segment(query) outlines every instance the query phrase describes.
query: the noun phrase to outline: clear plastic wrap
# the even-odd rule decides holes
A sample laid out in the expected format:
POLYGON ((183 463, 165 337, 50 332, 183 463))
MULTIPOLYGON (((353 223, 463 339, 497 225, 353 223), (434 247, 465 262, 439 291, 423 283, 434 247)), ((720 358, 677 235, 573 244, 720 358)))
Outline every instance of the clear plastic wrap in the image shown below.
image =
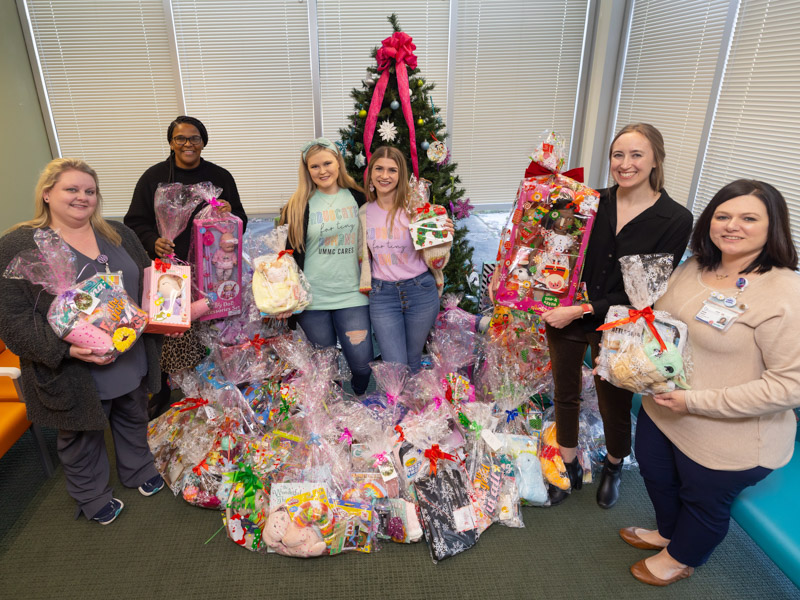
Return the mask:
POLYGON ((230 487, 223 519, 228 537, 237 544, 251 551, 264 551, 266 547, 263 539, 263 535, 269 511, 269 497, 265 490, 265 486, 263 481, 247 461, 237 463, 235 471, 225 473, 226 482, 230 487))
POLYGON ((212 353, 212 357, 228 381, 235 385, 246 383, 259 383, 280 374, 285 369, 285 364, 272 349, 276 338, 266 339, 257 334, 245 342, 234 346, 218 346, 212 353))
POLYGON ((33 237, 38 249, 20 252, 8 265, 3 276, 12 279, 25 279, 36 285, 40 285, 55 297, 48 311, 48 321, 57 335, 66 341, 79 347, 91 349, 95 355, 115 357, 129 349, 141 336, 147 323, 147 315, 126 292, 122 283, 122 273, 97 273, 79 283, 75 254, 56 231, 49 229, 36 229, 33 237))
POLYGON ((565 491, 570 489, 571 485, 559 448, 556 438, 556 426, 554 421, 545 425, 542 432, 539 454, 543 475, 548 484, 565 491))
POLYGON ((186 227, 194 211, 201 203, 217 196, 222 190, 213 186, 211 182, 203 182, 187 185, 179 183, 160 183, 155 191, 154 204, 157 228, 161 236, 174 241, 186 227))
POLYGON ((267 546, 273 551, 286 556, 308 558, 329 554, 328 545, 333 538, 336 515, 330 502, 324 487, 318 487, 308 491, 293 495, 280 504, 271 503, 263 538, 267 546))
POLYGON ((687 379, 690 369, 687 325, 663 311, 653 311, 650 307, 666 290, 668 280, 672 270, 673 256, 668 254, 633 255, 620 258, 625 289, 633 308, 616 305, 610 307, 604 324, 599 329, 604 331, 597 369, 599 375, 614 385, 637 393, 652 394, 669 392, 677 388, 688 389, 687 379))
POLYGON ((260 238, 249 238, 247 252, 252 258, 253 274, 252 289, 256 305, 264 315, 274 315, 288 312, 299 313, 309 305, 312 297, 310 285, 292 257, 292 250, 285 250, 288 233, 288 226, 283 224, 260 238))

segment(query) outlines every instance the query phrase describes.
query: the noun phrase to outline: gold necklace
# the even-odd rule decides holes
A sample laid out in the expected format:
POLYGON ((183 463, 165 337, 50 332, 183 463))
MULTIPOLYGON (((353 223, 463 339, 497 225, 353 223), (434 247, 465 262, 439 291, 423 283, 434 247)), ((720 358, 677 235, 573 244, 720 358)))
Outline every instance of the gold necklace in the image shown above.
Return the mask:
POLYGON ((717 273, 714 273, 716 280, 721 280, 729 277, 729 275, 727 274, 721 275, 717 273))

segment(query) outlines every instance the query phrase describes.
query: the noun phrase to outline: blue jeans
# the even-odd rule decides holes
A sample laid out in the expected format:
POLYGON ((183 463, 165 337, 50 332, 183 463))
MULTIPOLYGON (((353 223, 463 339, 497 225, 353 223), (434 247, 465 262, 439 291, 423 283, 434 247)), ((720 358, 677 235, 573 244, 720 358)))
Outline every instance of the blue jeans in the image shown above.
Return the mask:
POLYGON ((709 469, 693 461, 676 447, 660 430, 643 408, 639 411, 635 440, 635 453, 648 494, 654 507, 658 532, 670 541, 666 549, 675 560, 692 567, 703 565, 728 533, 732 503, 742 490, 759 482, 772 471, 760 466, 740 471, 728 471, 709 469))
POLYGON ((427 271, 413 279, 396 281, 385 281, 373 278, 369 305, 370 317, 383 360, 408 365, 413 373, 421 368, 421 355, 429 333, 439 312, 439 296, 433 275, 427 271))
POLYGON ((351 385, 356 396, 365 393, 369 383, 371 372, 369 364, 374 357, 370 326, 369 309, 367 305, 334 310, 307 310, 297 315, 297 321, 312 344, 321 347, 332 347, 336 345, 337 339, 341 345, 343 353, 352 373, 351 385))

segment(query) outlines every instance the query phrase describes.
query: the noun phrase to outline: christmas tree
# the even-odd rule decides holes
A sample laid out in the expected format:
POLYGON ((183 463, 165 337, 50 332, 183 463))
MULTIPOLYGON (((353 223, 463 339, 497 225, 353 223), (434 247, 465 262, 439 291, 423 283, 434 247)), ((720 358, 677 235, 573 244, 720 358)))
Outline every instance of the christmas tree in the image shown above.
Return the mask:
POLYGON ((388 19, 395 33, 383 42, 383 48, 373 48, 372 56, 376 63, 370 66, 360 88, 355 88, 350 92, 355 103, 351 128, 340 129, 341 145, 348 171, 358 182, 363 182, 368 158, 372 150, 382 145, 396 146, 409 160, 409 172, 414 173, 414 162, 418 165, 418 177, 431 181, 431 202, 445 207, 456 222, 455 234, 448 264, 444 270, 445 282, 444 292, 463 293, 462 307, 472 312, 477 309, 476 303, 466 280, 472 271, 472 246, 468 243, 466 226, 460 226, 456 221, 468 217, 472 207, 466 198, 449 151, 444 144, 447 137, 444 123, 429 94, 435 89, 435 84, 426 80, 420 75, 411 38, 401 31, 396 15, 392 14, 388 19), (379 95, 385 86, 381 103, 376 96, 374 107, 370 110, 376 90, 379 95), (371 144, 369 149, 365 147, 365 132, 371 144))

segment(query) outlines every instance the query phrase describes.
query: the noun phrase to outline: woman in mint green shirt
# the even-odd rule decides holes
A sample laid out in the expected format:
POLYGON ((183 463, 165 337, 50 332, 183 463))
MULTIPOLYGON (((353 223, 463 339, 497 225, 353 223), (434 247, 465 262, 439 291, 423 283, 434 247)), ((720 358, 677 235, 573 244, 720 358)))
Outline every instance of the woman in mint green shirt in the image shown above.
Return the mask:
POLYGON ((359 221, 358 209, 367 201, 360 187, 347 172, 342 157, 334 144, 326 138, 317 138, 304 146, 300 163, 297 189, 281 212, 280 223, 289 225, 288 244, 299 267, 303 270, 312 290, 312 304, 295 318, 310 341, 317 346, 330 347, 339 342, 352 373, 351 387, 356 395, 364 395, 372 372, 368 364, 374 358, 367 296, 359 291, 360 267, 358 257, 359 221))

